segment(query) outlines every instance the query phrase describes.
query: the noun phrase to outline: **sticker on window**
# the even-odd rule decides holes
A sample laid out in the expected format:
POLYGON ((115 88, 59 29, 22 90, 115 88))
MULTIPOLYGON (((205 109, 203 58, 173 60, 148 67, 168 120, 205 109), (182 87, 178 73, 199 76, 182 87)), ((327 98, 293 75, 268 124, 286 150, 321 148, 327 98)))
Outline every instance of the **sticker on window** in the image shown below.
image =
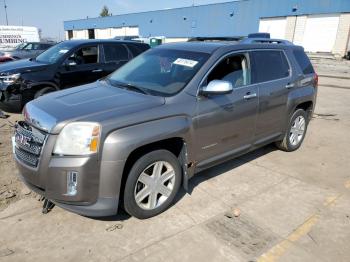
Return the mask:
POLYGON ((64 54, 68 52, 70 50, 66 49, 61 49, 63 50, 59 50, 59 53, 64 54))
POLYGON ((189 67, 193 68, 194 66, 198 64, 198 61, 191 60, 187 59, 179 58, 175 60, 173 64, 189 67))

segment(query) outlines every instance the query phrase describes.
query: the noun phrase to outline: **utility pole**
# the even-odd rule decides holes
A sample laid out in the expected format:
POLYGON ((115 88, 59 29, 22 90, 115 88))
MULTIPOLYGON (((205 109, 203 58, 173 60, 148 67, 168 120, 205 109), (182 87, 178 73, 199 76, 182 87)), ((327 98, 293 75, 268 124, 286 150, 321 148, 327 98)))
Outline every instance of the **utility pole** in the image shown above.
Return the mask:
POLYGON ((4 6, 6 18, 6 23, 8 26, 8 22, 7 9, 6 0, 4 0, 4 6))

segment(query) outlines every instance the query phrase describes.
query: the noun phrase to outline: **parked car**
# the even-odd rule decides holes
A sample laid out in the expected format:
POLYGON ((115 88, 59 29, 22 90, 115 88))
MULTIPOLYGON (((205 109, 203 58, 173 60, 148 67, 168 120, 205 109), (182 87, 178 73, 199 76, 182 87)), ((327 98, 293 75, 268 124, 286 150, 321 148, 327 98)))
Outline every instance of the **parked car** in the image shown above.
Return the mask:
POLYGON ((146 44, 127 41, 103 40, 71 40, 62 42, 52 47, 35 58, 24 60, 15 61, 10 63, 0 64, 0 109, 10 112, 20 112, 26 103, 38 97, 51 92, 95 81, 109 74, 150 47, 146 44))
POLYGON ((13 50, 8 51, 0 52, 0 63, 3 62, 7 62, 22 59, 29 58, 33 58, 37 56, 46 50, 54 45, 56 43, 50 42, 29 42, 27 43, 23 43, 19 45, 13 50))
POLYGON ((107 77, 94 83, 46 95, 27 104, 24 110, 24 121, 18 122, 13 140, 14 153, 21 178, 29 188, 65 209, 88 216, 101 216, 116 215, 120 201, 129 214, 142 219, 154 216, 166 210, 172 203, 181 185, 187 190, 189 180, 195 173, 273 142, 281 149, 289 152, 298 149, 302 143, 316 103, 318 77, 302 48, 283 40, 249 38, 231 42, 190 42, 163 45, 143 53, 107 77))

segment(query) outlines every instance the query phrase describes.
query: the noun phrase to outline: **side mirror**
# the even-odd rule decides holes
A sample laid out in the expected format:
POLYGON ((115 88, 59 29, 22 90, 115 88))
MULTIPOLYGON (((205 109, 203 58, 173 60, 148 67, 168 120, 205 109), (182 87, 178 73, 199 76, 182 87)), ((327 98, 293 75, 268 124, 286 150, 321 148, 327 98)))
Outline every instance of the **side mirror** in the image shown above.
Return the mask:
POLYGON ((206 86, 202 88, 201 93, 203 95, 217 95, 228 94, 232 92, 233 91, 233 87, 231 82, 220 80, 213 80, 206 86))
POLYGON ((76 66, 78 64, 74 61, 70 60, 66 60, 64 63, 64 67, 68 70, 71 68, 76 66))

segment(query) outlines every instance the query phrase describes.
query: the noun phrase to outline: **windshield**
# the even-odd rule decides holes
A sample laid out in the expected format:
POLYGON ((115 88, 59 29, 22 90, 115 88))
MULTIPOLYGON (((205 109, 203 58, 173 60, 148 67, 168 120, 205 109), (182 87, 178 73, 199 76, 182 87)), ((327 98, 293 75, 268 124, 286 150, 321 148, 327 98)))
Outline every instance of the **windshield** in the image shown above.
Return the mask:
POLYGON ((19 50, 25 49, 23 48, 29 44, 27 43, 22 43, 20 44, 14 49, 19 50))
POLYGON ((36 61, 44 63, 52 64, 55 63, 71 49, 74 45, 74 44, 68 41, 57 44, 48 49, 44 52, 38 56, 37 55, 36 61))
POLYGON ((138 56, 115 72, 106 79, 110 84, 115 86, 122 85, 126 85, 140 88, 150 94, 164 96, 170 96, 175 94, 182 90, 198 71, 203 64, 207 61, 209 54, 196 52, 162 49, 153 49, 138 56))

